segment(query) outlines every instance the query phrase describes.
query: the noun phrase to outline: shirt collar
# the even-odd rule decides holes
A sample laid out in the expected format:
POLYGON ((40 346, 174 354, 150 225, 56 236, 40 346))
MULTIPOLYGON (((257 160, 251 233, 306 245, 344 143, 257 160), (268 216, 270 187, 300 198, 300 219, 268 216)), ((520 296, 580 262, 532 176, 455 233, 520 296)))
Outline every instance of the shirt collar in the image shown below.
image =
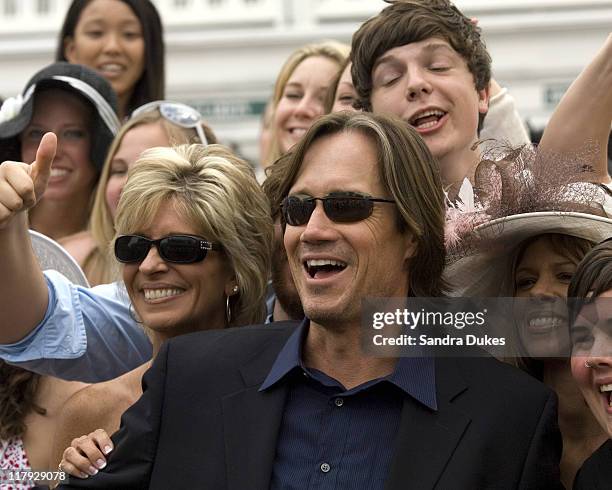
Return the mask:
POLYGON ((433 357, 400 357, 394 371, 388 380, 406 393, 433 410, 437 410, 437 402, 435 372, 435 363, 433 357))
POLYGON ((288 373, 293 369, 297 367, 302 367, 301 354, 302 340, 308 330, 309 320, 305 318, 288 339, 278 355, 268 375, 258 391, 264 391, 279 381, 288 373))
MULTIPOLYGON (((388 382, 392 383, 406 393, 433 410, 437 410, 437 404, 435 374, 435 363, 432 357, 401 357, 398 361, 396 368, 392 374, 386 378, 388 382)), ((259 391, 264 391, 276 384, 296 367, 305 370, 301 357, 302 346, 309 327, 309 321, 306 317, 288 339, 278 355, 259 391)))

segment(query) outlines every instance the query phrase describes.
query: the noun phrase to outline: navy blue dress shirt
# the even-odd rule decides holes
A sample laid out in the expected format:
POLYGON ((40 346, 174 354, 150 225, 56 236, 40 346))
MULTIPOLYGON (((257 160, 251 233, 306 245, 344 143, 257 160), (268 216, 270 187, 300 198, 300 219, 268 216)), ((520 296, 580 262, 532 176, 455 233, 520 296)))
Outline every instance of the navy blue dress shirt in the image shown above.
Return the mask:
POLYGON ((259 391, 270 390, 282 383, 288 383, 288 394, 279 434, 270 490, 318 490, 337 489, 382 490, 389 472, 403 404, 406 397, 410 397, 432 410, 437 410, 434 364, 433 358, 400 358, 393 373, 386 377, 373 380, 348 390, 339 382, 320 371, 305 367, 302 361, 302 347, 310 324, 306 318, 288 340, 278 356, 259 391))

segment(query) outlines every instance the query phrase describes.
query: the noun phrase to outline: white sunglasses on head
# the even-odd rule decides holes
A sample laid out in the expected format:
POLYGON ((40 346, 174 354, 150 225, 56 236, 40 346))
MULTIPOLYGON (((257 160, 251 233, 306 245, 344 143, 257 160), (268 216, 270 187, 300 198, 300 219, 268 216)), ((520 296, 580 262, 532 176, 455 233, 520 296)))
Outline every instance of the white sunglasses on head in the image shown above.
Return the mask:
POLYGON ((147 103, 134 110, 130 116, 131 119, 144 113, 154 109, 158 109, 160 113, 165 119, 174 124, 181 127, 195 130, 202 144, 207 145, 207 139, 202 129, 201 124, 203 119, 200 113, 192 107, 179 102, 160 100, 147 103))

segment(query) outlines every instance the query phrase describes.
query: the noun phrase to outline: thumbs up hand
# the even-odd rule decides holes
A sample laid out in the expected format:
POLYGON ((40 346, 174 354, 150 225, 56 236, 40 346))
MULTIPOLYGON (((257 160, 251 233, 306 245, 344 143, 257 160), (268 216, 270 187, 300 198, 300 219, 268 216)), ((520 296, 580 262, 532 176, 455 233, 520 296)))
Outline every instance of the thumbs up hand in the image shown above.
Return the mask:
POLYGON ((41 140, 36 155, 36 159, 31 164, 7 161, 0 164, 0 229, 5 228, 16 215, 31 208, 39 201, 47 187, 52 165, 57 149, 57 139, 54 133, 46 133, 41 140))

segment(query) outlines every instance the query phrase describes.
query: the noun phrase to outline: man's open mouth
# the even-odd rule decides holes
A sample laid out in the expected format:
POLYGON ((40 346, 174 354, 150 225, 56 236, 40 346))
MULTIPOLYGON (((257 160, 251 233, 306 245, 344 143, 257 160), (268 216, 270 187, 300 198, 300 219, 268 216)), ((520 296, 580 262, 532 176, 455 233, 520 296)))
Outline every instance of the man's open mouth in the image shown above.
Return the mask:
POLYGON ((304 264, 305 269, 309 276, 314 279, 323 279, 343 271, 347 266, 347 264, 341 261, 329 259, 311 259, 305 261, 304 264))
POLYGON ((447 113, 443 111, 436 109, 431 109, 420 112, 411 117, 409 121, 409 124, 418 130, 422 130, 429 129, 437 125, 441 118, 445 116, 447 113))

